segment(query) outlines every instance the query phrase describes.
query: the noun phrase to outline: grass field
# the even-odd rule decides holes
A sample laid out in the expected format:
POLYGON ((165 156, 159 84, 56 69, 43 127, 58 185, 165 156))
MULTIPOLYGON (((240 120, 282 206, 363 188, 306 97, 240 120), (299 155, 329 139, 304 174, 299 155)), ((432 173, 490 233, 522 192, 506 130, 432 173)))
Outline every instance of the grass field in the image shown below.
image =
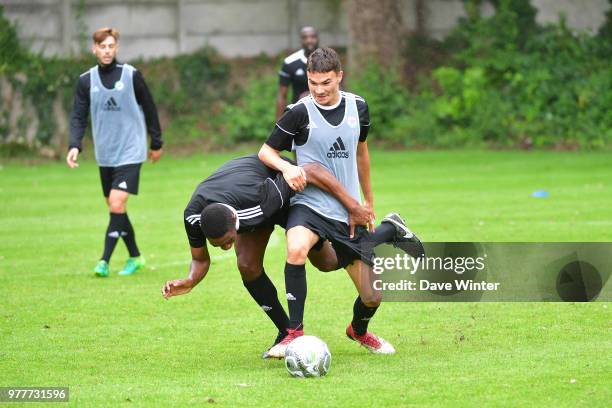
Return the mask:
MULTIPOLYGON (((164 281, 185 276, 190 255, 183 229, 182 211, 197 183, 234 154, 201 154, 184 158, 164 158, 158 165, 144 165, 140 195, 131 199, 128 209, 149 268, 136 276, 120 278, 116 274, 128 254, 120 242, 111 263, 112 275, 107 279, 95 279, 90 271, 100 255, 107 218, 95 165, 91 159, 72 171, 60 162, 35 166, 7 163, 0 167, 0 284, 4 292, 0 302, 0 386, 70 386, 70 405, 87 406, 309 406, 565 406, 608 407, 612 398, 612 324, 609 303, 576 304, 546 303, 384 303, 370 327, 393 343, 399 352, 393 356, 374 356, 345 339, 343 331, 351 316, 354 289, 343 271, 324 274, 308 269, 309 288, 305 330, 326 340, 333 354, 332 370, 326 378, 309 380, 290 379, 281 361, 262 361, 259 356, 276 334, 273 326, 248 295, 240 281, 233 254, 212 249, 213 264, 207 278, 189 295, 164 301, 159 292, 164 281)), ((609 153, 499 152, 376 152, 372 153, 376 213, 380 217, 390 210, 399 210, 424 241, 612 241, 612 170, 609 153), (531 198, 531 193, 541 188, 551 192, 548 198, 531 198)), ((265 269, 283 292, 284 236, 277 229, 268 249, 265 269)))

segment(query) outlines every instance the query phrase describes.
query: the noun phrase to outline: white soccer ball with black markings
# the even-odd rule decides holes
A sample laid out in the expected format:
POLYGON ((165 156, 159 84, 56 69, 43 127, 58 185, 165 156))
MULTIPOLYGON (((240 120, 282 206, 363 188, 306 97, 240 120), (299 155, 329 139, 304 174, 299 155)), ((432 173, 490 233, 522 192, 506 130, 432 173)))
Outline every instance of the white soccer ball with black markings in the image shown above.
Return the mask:
POLYGON ((290 374, 295 377, 320 377, 326 375, 330 369, 331 359, 331 354, 328 347, 325 342, 315 336, 306 335, 298 337, 289 344, 285 352, 285 365, 290 374))

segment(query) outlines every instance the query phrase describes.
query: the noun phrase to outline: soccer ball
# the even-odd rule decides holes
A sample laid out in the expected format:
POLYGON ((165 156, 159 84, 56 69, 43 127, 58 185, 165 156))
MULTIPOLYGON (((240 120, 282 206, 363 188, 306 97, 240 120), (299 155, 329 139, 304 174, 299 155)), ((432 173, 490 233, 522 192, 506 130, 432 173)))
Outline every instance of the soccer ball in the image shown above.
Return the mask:
POLYGON ((301 336, 292 341, 288 346, 285 353, 285 365, 290 374, 295 377, 318 377, 326 375, 330 368, 331 360, 331 354, 325 342, 315 336, 306 335, 308 336, 301 336))

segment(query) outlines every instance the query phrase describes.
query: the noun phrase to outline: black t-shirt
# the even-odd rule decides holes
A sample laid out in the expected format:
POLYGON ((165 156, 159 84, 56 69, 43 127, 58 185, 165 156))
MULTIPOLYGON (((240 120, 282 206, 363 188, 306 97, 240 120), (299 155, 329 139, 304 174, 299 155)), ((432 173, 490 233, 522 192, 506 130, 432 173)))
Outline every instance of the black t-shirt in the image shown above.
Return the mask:
MULTIPOLYGON (((295 104, 288 106, 269 137, 265 143, 277 150, 284 150, 291 151, 293 143, 298 146, 302 145, 307 142, 309 131, 308 127, 309 123, 308 112, 306 106, 302 100, 295 104)), ((331 107, 327 107, 316 104, 317 108, 325 119, 333 126, 339 125, 344 118, 346 105, 346 100, 343 92, 341 92, 341 98, 337 106, 331 107)), ((360 124, 360 135, 359 139, 361 142, 366 141, 370 124, 368 106, 364 99, 355 95, 360 124)))
POLYGON ((255 155, 250 155, 231 160, 220 167, 210 176, 197 186, 184 212, 184 223, 190 246, 194 248, 199 248, 205 246, 205 238, 200 226, 200 214, 206 206, 213 203, 221 203, 229 205, 239 212, 240 227, 238 232, 248 231, 260 225, 264 219, 262 208, 266 193, 264 184, 268 178, 273 179, 277 176, 278 172, 268 167, 255 155))
POLYGON ((285 59, 279 73, 279 81, 280 85, 287 86, 292 85, 292 104, 299 100, 302 94, 309 91, 308 86, 306 70, 307 68, 307 59, 304 50, 302 49, 292 54, 285 59))

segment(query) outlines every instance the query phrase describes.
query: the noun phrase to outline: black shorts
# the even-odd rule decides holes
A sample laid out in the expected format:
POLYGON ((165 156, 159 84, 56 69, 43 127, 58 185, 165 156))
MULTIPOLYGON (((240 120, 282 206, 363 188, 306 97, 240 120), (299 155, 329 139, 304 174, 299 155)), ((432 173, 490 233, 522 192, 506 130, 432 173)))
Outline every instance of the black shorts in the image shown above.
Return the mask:
POLYGON ((296 226, 302 226, 307 228, 317 234, 321 239, 315 246, 320 245, 323 240, 329 240, 331 243, 337 255, 339 268, 344 268, 356 260, 361 260, 371 267, 373 264, 374 253, 371 246, 366 244, 365 241, 368 237, 369 233, 366 228, 358 225, 355 229, 355 234, 352 240, 349 236, 349 226, 342 222, 324 217, 305 205, 298 204, 291 207, 286 227, 287 230, 296 226))
POLYGON ((115 189, 127 192, 134 195, 138 195, 139 179, 141 163, 137 163, 113 167, 99 167, 100 177, 104 196, 109 197, 111 189, 115 189))

